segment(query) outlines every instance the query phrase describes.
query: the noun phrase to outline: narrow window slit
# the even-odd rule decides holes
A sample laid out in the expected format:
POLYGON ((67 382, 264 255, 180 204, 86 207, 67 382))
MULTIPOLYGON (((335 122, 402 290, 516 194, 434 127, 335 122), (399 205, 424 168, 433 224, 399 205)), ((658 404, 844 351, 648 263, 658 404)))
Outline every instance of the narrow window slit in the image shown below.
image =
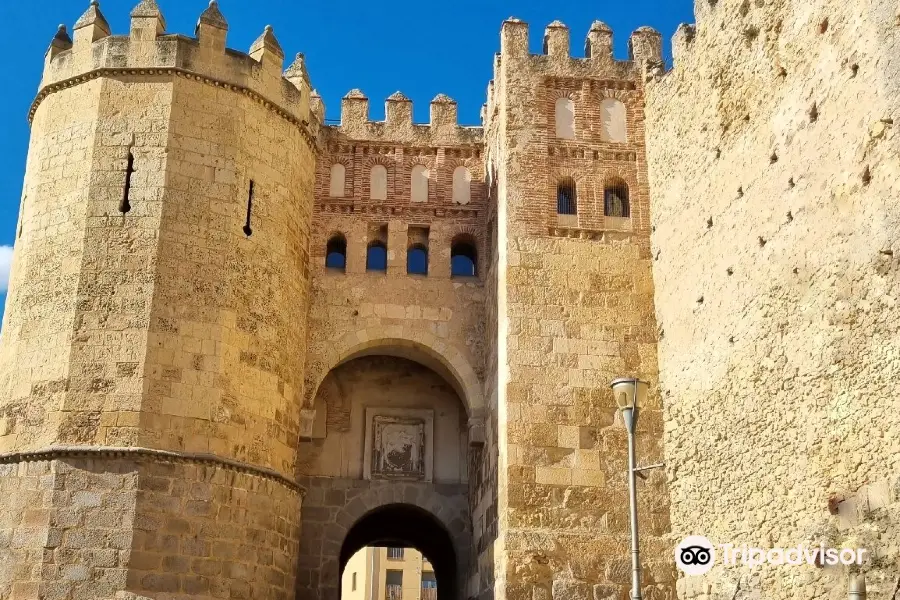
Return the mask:
POLYGON ((246 221, 243 227, 243 231, 247 237, 251 236, 253 232, 251 226, 252 208, 254 197, 255 182, 251 179, 249 183, 246 216, 246 221))
POLYGON ((134 171, 134 157, 133 152, 129 150, 127 162, 125 183, 124 188, 123 197, 118 210, 123 214, 127 213, 131 210, 130 197, 132 178, 134 171))

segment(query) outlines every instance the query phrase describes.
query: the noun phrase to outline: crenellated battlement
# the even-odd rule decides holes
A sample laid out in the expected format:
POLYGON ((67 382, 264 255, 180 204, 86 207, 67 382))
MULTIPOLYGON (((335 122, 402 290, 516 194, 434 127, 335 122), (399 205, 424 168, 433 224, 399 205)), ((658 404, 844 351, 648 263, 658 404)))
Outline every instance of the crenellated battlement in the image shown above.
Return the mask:
MULTIPOLYGON (((430 102, 430 119, 428 124, 414 124, 413 119, 413 102, 399 91, 388 97, 385 102, 385 121, 372 121, 369 117, 369 99, 360 89, 353 89, 344 96, 341 103, 341 125, 330 128, 349 138, 370 141, 398 142, 427 146, 480 144, 482 139, 482 127, 459 126, 456 101, 443 94, 439 94, 430 102)), ((318 97, 313 110, 325 110, 318 97)))
POLYGON ((302 54, 283 72, 285 54, 277 40, 272 27, 268 25, 247 53, 226 48, 228 23, 214 0, 199 17, 194 37, 165 33, 165 20, 155 0, 142 0, 131 13, 131 27, 128 35, 113 35, 97 0, 92 0, 88 9, 75 24, 71 38, 64 25, 60 26, 47 52, 39 92, 30 112, 30 118, 46 96, 54 92, 101 76, 184 77, 253 97, 267 107, 303 128, 312 140, 323 115, 310 110, 311 87, 302 54))
POLYGON ((585 37, 583 57, 574 56, 572 52, 570 30, 564 23, 557 21, 551 23, 544 29, 542 54, 532 54, 529 50, 529 24, 512 16, 504 22, 501 29, 501 51, 495 64, 495 76, 503 57, 513 60, 524 60, 532 67, 556 76, 569 75, 576 77, 593 77, 614 74, 626 77, 652 69, 656 69, 662 65, 662 36, 655 30, 649 27, 640 27, 632 33, 629 39, 629 56, 627 60, 617 60, 613 55, 613 30, 602 21, 594 21, 585 37))

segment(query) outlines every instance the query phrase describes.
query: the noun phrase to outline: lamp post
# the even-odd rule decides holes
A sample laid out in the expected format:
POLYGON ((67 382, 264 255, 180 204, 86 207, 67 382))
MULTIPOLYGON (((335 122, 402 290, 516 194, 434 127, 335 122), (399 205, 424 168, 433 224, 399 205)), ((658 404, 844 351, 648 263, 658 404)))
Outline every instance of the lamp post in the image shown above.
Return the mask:
POLYGON ((641 569, 639 551, 639 541, 636 484, 636 476, 646 477, 641 473, 646 470, 662 467, 662 464, 640 468, 636 468, 635 447, 635 433, 639 412, 639 406, 644 404, 647 398, 648 384, 636 378, 616 378, 611 384, 613 394, 628 433, 628 472, 630 508, 631 545, 632 567, 632 581, 631 600, 642 600, 641 583, 641 569))

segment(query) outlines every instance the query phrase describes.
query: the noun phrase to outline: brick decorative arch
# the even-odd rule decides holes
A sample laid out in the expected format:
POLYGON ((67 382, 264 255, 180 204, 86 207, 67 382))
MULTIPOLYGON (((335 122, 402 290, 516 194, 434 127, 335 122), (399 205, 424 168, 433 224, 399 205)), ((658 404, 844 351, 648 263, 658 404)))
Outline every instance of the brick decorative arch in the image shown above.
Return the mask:
POLYGON ((411 359, 430 368, 445 378, 458 393, 466 408, 470 418, 481 417, 484 405, 481 383, 475 371, 460 350, 446 340, 439 338, 423 328, 411 329, 394 325, 379 325, 346 334, 335 340, 329 340, 317 358, 318 368, 314 368, 307 379, 306 406, 313 406, 315 396, 323 380, 330 371, 342 363, 357 357, 372 354, 392 355, 411 359))
POLYGON ((466 484, 435 484, 392 481, 372 481, 311 477, 301 479, 300 483, 308 490, 302 508, 297 600, 338 600, 341 547, 350 529, 362 518, 375 509, 396 504, 412 505, 428 512, 446 529, 452 540, 459 570, 459 589, 463 589, 465 577, 470 569, 469 558, 472 537, 468 506, 468 490, 466 484))

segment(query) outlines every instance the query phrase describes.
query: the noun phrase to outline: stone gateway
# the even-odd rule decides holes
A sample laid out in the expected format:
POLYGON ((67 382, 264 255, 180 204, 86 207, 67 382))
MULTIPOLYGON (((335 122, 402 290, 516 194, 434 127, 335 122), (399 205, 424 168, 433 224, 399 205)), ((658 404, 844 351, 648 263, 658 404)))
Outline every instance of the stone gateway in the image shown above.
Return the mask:
POLYGON ((870 599, 900 599, 900 204, 900 14, 895 0, 696 0, 697 25, 683 25, 674 36, 675 65, 666 72, 660 34, 645 26, 631 34, 627 61, 613 58, 611 28, 595 21, 575 58, 567 26, 555 21, 544 30, 542 54, 531 54, 529 25, 513 17, 503 23, 480 127, 459 126, 455 101, 442 94, 431 100, 429 124, 414 124, 412 102, 399 92, 386 99, 385 121, 372 122, 365 93, 354 89, 341 99, 341 125, 329 125, 300 53, 289 64, 271 26, 244 53, 225 48, 228 23, 215 0, 201 14, 193 37, 169 33, 157 0, 140 0, 126 35, 114 35, 95 0, 71 30, 61 26, 47 52, 40 88, 29 113, 31 136, 0 352, 0 600, 339 600, 343 567, 360 548, 373 545, 415 546, 434 565, 439 600, 623 600, 629 597, 630 563, 626 436, 609 383, 623 375, 651 382, 637 430, 639 464, 666 463, 638 483, 644 599, 845 598, 852 578, 864 573, 870 599), (675 568, 674 549, 691 534, 734 546, 864 548, 872 559, 855 567, 716 565, 704 576, 684 576, 675 568))

